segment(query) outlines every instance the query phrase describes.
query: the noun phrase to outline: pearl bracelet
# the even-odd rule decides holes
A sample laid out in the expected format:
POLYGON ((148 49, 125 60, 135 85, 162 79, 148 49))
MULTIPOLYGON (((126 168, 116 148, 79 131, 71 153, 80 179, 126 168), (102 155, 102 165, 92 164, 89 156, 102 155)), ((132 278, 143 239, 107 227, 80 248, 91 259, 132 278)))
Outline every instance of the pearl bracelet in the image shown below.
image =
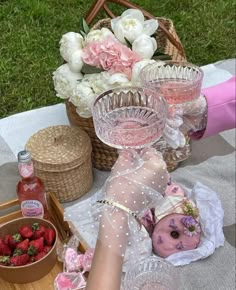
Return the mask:
POLYGON ((128 208, 121 204, 117 202, 109 200, 97 200, 97 204, 98 203, 109 205, 116 208, 120 209, 132 216, 134 217, 140 226, 141 228, 141 222, 136 214, 128 208))

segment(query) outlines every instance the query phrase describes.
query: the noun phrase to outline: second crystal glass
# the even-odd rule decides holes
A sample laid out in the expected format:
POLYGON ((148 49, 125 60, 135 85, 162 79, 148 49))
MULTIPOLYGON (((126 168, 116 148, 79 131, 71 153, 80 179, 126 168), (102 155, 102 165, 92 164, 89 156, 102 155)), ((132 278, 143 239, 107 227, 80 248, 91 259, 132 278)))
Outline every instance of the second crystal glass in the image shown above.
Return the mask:
POLYGON ((147 88, 131 87, 124 88, 117 88, 104 92, 96 98, 92 106, 92 111, 95 130, 99 139, 110 146, 119 149, 131 148, 136 149, 140 149, 151 145, 161 138, 164 127, 167 114, 167 104, 165 100, 155 92, 147 88))
POLYGON ((196 99, 200 96, 201 92, 201 88, 203 77, 203 72, 201 68, 196 65, 190 63, 184 62, 167 61, 161 65, 159 63, 155 63, 145 66, 142 70, 140 74, 140 79, 143 86, 154 89, 160 94, 164 96, 167 101, 169 105, 180 105, 192 101, 196 99))
MULTIPOLYGON (((174 113, 181 114, 186 110, 187 106, 191 107, 193 102, 199 98, 201 94, 201 88, 203 77, 203 72, 200 67, 190 63, 184 62, 168 61, 162 64, 157 62, 146 66, 141 70, 140 77, 141 85, 152 89, 156 91, 164 97, 168 103, 169 107, 169 113, 172 114, 174 113)), ((191 154, 191 146, 190 146, 188 134, 186 134, 187 144, 182 148, 172 149, 163 138, 154 145, 157 150, 161 151, 170 171, 175 169, 180 161, 187 159, 191 154)))

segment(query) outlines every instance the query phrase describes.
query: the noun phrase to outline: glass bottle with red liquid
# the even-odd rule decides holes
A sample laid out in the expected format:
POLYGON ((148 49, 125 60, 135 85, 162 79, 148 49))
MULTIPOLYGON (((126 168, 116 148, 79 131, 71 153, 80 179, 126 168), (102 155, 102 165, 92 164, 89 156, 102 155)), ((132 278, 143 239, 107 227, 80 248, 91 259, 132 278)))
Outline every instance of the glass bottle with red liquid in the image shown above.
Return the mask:
POLYGON ((17 189, 17 193, 22 213, 23 217, 27 217, 48 218, 48 210, 47 206, 46 195, 43 183, 38 177, 34 175, 34 168, 30 152, 25 150, 18 153, 18 169, 22 179, 18 182, 17 189))

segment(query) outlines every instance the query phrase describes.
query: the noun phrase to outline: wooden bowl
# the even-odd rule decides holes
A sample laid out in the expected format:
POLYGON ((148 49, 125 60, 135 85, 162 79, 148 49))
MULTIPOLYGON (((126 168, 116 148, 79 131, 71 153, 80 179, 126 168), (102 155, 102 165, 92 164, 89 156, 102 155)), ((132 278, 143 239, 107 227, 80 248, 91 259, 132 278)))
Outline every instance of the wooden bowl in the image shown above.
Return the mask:
POLYGON ((0 265, 0 277, 5 280, 11 283, 16 283, 20 284, 29 283, 40 279, 49 273, 57 261, 56 246, 58 238, 58 234, 56 229, 54 225, 50 222, 48 220, 36 218, 20 218, 13 220, 0 226, 0 238, 4 237, 7 234, 12 234, 16 233, 21 226, 26 225, 30 225, 30 226, 34 223, 38 223, 50 228, 54 230, 56 234, 56 238, 53 246, 51 250, 40 260, 33 263, 22 266, 6 266, 0 265))

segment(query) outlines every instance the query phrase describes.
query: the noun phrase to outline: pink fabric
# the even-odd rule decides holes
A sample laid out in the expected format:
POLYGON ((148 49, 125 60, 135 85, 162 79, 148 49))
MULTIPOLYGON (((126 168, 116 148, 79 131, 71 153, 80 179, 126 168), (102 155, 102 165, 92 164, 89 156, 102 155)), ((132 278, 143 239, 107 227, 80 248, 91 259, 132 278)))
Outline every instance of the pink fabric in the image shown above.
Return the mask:
POLYGON ((198 132, 192 135, 193 139, 205 138, 214 135, 223 131, 231 129, 236 127, 236 114, 235 110, 236 106, 236 90, 235 86, 236 82, 236 78, 235 76, 227 81, 211 87, 203 89, 202 92, 205 96, 207 101, 208 110, 207 125, 204 133, 198 132))

